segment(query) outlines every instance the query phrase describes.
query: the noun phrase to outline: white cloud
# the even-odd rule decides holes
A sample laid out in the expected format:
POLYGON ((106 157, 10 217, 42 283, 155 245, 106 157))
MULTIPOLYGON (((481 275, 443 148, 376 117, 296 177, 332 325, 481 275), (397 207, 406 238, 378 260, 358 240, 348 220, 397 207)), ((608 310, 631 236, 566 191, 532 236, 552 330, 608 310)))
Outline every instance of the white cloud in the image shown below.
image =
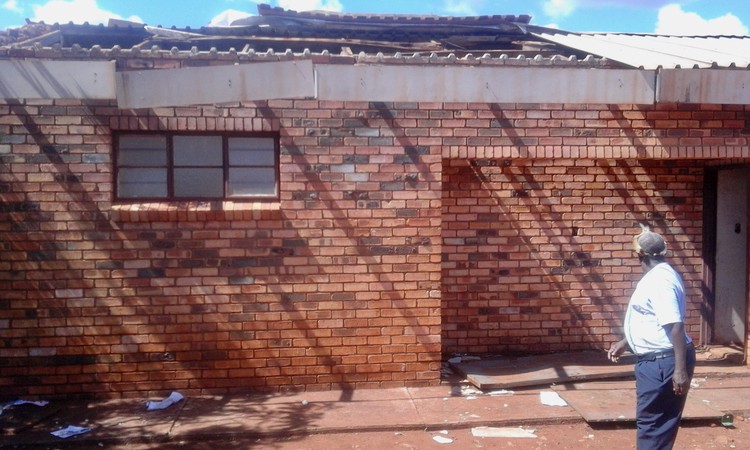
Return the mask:
POLYGON ((305 11, 318 10, 338 12, 343 11, 343 6, 339 0, 279 0, 278 5, 283 8, 298 11, 305 11))
POLYGON ((483 0, 444 0, 442 9, 446 14, 461 16, 475 16, 479 15, 479 10, 483 7, 486 2, 483 0))
POLYGON ((546 0, 542 5, 544 11, 548 16, 556 18, 561 18, 569 16, 576 10, 579 5, 578 0, 546 0))
MULTIPOLYGON (((46 23, 81 23, 88 22, 93 25, 102 23, 106 24, 110 18, 119 19, 124 19, 121 15, 100 8, 97 4, 96 0, 51 0, 44 4, 33 6, 33 21, 43 21, 46 23)), ((138 16, 130 16, 124 20, 136 22, 143 22, 138 16)))
POLYGON ((223 27, 230 26, 232 22, 239 19, 255 15, 250 13, 231 9, 222 12, 216 16, 212 18, 208 26, 223 27))
MULTIPOLYGON (((282 8, 297 11, 307 11, 318 10, 339 12, 343 11, 343 7, 339 0, 277 0, 277 5, 282 8)), ((242 18, 254 16, 255 14, 232 9, 229 9, 222 12, 213 18, 208 26, 229 26, 234 21, 242 18)), ((250 0, 251 3, 264 3, 264 0, 250 0)))
POLYGON ((1 5, 2 9, 4 9, 15 13, 19 13, 19 14, 23 12, 23 8, 19 5, 17 0, 7 0, 1 5))
POLYGON ((738 17, 730 13, 711 19, 705 19, 696 13, 683 11, 679 4, 671 4, 663 7, 659 10, 658 19, 655 31, 656 34, 677 35, 748 35, 748 27, 744 25, 738 17))
POLYGON ((671 0, 543 0, 542 5, 543 10, 549 17, 556 18, 564 18, 570 16, 579 9, 584 8, 618 8, 651 9, 667 3, 671 0))

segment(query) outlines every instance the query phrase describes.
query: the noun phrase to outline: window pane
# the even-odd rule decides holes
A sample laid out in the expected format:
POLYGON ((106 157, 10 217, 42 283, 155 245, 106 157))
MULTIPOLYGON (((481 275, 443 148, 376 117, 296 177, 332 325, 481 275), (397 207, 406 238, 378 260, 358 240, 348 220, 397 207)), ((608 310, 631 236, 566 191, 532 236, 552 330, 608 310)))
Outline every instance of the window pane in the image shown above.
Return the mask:
POLYGON ((223 162, 222 147, 222 136, 176 136, 173 138, 174 154, 174 162, 175 166, 222 166, 223 162))
POLYGON ((274 168, 266 169, 250 168, 230 168, 229 173, 228 196, 273 196, 277 194, 276 189, 276 172, 274 168))
POLYGON ((220 168, 193 168, 189 169, 174 169, 174 196, 186 198, 193 197, 199 198, 208 197, 214 197, 219 198, 223 196, 223 170, 220 168))
POLYGON ((118 164, 125 166, 165 166, 167 161, 167 151, 166 136, 160 136, 124 135, 119 137, 119 143, 118 164))
POLYGON ((150 198, 162 198, 167 196, 167 173, 166 169, 124 169, 119 169, 117 186, 118 190, 118 197, 123 198, 135 198, 139 197, 150 198))
POLYGON ((233 166, 242 165, 268 166, 273 167, 275 164, 275 147, 273 138, 231 138, 229 141, 229 164, 233 166))

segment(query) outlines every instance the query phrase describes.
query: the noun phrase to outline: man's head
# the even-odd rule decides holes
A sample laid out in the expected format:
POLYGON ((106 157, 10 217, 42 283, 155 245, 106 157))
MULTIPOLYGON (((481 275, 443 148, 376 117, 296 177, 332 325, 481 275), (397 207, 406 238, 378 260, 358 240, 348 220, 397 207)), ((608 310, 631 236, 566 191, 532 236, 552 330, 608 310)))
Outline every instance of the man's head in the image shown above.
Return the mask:
POLYGON ((642 227, 642 232, 633 238, 633 244, 635 252, 640 256, 645 256, 653 258, 658 257, 662 257, 666 255, 667 249, 666 243, 662 236, 657 233, 651 231, 646 227, 642 227))

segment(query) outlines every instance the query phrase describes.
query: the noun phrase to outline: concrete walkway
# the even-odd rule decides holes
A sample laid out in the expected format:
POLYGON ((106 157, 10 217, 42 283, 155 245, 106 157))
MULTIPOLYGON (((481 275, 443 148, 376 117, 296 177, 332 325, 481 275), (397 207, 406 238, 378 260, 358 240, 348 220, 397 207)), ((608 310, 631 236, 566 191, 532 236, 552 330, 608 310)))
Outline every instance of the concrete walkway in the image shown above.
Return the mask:
MULTIPOLYGON (((162 410, 146 411, 145 400, 90 401, 54 401, 45 406, 24 405, 9 407, 0 417, 2 432, 0 448, 60 448, 66 446, 105 446, 124 443, 183 442, 242 437, 290 436, 317 433, 344 433, 371 431, 438 430, 486 426, 524 426, 557 423, 582 422, 583 418, 571 406, 550 406, 542 404, 539 392, 551 390, 550 386, 520 389, 509 392, 482 392, 459 380, 446 380, 442 385, 433 387, 314 392, 287 394, 187 398, 162 410), (90 432, 64 439, 53 436, 51 432, 68 426, 88 427, 90 432)), ((694 391, 699 392, 701 384, 726 385, 730 389, 750 389, 750 369, 746 366, 707 366, 698 366, 695 378, 699 385, 694 391)), ((733 410, 735 414, 750 413, 750 402, 745 410, 733 410)))

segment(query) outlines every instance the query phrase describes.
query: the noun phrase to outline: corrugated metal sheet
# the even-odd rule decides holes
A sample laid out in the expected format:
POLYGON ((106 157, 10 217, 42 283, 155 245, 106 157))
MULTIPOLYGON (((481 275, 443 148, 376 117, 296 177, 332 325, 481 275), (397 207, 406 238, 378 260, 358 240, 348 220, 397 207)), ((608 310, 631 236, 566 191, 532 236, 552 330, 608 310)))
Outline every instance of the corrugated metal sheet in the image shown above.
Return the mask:
POLYGON ((674 36, 610 33, 579 33, 529 30, 531 34, 545 40, 596 56, 603 57, 634 67, 647 69, 666 68, 682 68, 731 67, 746 68, 750 63, 750 36, 674 36))

